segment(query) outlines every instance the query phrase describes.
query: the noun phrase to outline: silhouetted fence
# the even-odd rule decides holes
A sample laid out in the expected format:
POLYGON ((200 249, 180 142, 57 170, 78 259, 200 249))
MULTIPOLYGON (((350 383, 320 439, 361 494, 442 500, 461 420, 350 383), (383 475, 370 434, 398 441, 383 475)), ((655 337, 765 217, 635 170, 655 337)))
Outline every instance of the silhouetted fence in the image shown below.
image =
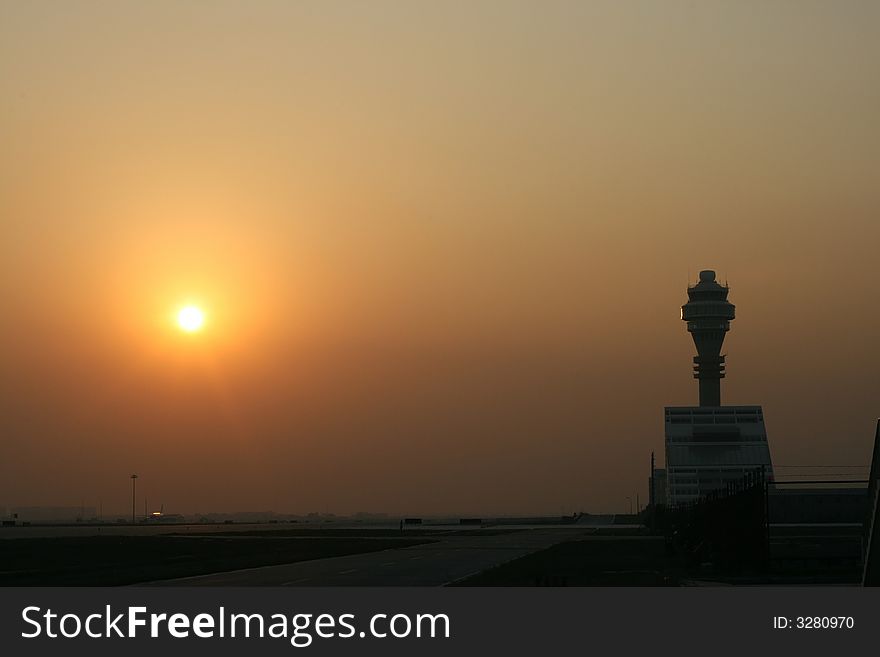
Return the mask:
POLYGON ((767 483, 763 468, 747 473, 742 479, 736 480, 691 502, 671 507, 658 507, 653 518, 654 532, 666 536, 668 545, 683 557, 688 565, 710 563, 718 570, 728 573, 766 570, 769 562, 769 527, 768 522, 767 483))

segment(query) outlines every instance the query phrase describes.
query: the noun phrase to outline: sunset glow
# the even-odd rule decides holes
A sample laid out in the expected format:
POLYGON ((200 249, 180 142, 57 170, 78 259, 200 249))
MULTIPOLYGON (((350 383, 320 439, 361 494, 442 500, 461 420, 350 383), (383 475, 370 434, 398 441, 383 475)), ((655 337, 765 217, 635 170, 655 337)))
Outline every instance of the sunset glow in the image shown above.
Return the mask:
POLYGON ((178 325, 184 332, 193 333, 198 331, 204 326, 204 314, 197 306, 186 306, 179 311, 177 318, 178 325))
POLYGON ((868 463, 880 396, 877 285, 880 38, 880 2, 550 2, 339 2, 69 2, 4 2, 0 11, 0 363, 0 516, 18 507, 94 506, 110 519, 131 517, 128 476, 139 472, 138 491, 171 513, 262 511, 493 517, 630 510, 627 495, 645 502, 650 452, 662 463, 664 407, 695 403, 694 344, 676 312, 702 269, 730 282, 738 323, 726 340, 725 404, 763 404, 772 430, 774 464, 868 463))

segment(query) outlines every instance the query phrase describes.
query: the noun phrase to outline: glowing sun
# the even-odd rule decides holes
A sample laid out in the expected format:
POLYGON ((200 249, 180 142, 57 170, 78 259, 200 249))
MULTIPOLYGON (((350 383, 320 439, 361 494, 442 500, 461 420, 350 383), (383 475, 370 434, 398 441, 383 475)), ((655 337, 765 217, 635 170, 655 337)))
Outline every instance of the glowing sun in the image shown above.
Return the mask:
POLYGON ((199 331, 203 327, 204 321, 204 314, 201 309, 195 306, 186 306, 180 310, 177 316, 177 323, 181 330, 191 333, 199 331))

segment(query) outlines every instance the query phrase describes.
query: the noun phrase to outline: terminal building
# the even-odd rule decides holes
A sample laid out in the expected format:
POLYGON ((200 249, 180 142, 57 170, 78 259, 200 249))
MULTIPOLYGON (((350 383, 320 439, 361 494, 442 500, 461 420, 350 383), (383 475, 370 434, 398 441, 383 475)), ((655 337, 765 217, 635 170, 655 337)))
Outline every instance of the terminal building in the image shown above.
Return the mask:
POLYGON ((741 479, 748 472, 763 470, 767 479, 772 481, 773 473, 762 408, 758 406, 722 406, 720 381, 725 375, 725 356, 721 354, 723 340, 735 315, 735 306, 727 300, 730 287, 717 283, 714 270, 700 272, 698 283, 688 287, 688 302, 681 308, 681 316, 693 338, 698 354, 694 359, 694 376, 699 382, 699 406, 665 408, 665 503, 673 505, 687 503, 711 491, 725 487, 728 482, 741 479))

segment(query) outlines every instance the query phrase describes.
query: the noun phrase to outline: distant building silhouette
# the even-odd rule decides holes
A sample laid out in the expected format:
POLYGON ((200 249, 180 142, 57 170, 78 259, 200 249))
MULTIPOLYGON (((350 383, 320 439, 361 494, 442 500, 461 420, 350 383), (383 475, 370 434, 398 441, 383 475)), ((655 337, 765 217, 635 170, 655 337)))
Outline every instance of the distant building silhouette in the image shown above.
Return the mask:
POLYGON ((730 289, 717 283, 714 270, 700 271, 698 283, 688 287, 688 302, 681 308, 681 316, 693 338, 698 354, 694 359, 694 377, 699 381, 699 407, 665 407, 666 494, 669 504, 679 504, 693 500, 710 491, 722 488, 732 481, 741 479, 745 473, 763 468, 767 478, 772 480, 772 468, 762 409, 758 406, 721 406, 720 381, 725 375, 725 356, 721 354, 723 340, 735 315, 735 306, 726 299, 730 289))
POLYGON ((17 507, 9 509, 10 513, 14 515, 23 522, 46 523, 68 523, 88 521, 96 521, 98 516, 95 506, 67 506, 61 507, 35 506, 17 507))

